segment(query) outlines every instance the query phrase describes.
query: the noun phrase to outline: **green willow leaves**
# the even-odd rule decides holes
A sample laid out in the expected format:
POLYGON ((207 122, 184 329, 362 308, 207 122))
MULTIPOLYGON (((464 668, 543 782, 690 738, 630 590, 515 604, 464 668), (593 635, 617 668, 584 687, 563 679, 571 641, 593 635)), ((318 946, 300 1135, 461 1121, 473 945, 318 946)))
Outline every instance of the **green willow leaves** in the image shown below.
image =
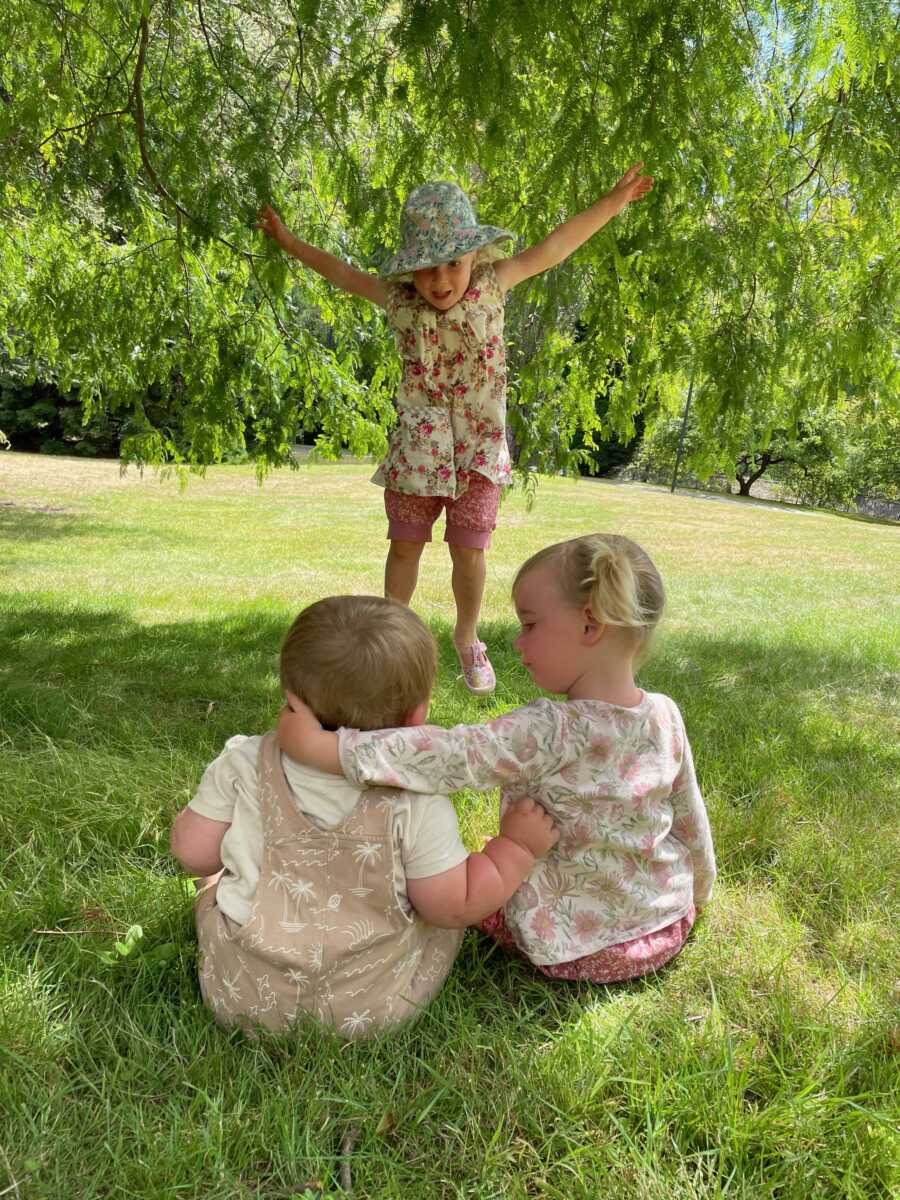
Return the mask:
POLYGON ((0 205, 0 329, 8 356, 27 360, 81 398, 87 414, 101 405, 131 414, 126 460, 212 463, 242 445, 246 432, 259 466, 286 461, 298 427, 316 428, 325 447, 377 452, 384 446, 397 374, 382 315, 279 256, 252 227, 256 209, 269 200, 301 237, 373 270, 393 243, 404 193, 426 178, 455 178, 474 194, 482 218, 513 229, 526 245, 606 191, 630 162, 644 159, 656 189, 557 269, 516 291, 509 308, 511 426, 523 464, 572 465, 571 440, 630 434, 637 410, 663 418, 680 407, 692 374, 697 417, 705 433, 698 465, 709 468, 732 455, 748 414, 763 429, 795 424, 810 409, 851 395, 872 409, 896 403, 897 195, 896 19, 882 2, 708 4, 705 0, 567 0, 263 1, 256 3, 98 0, 7 0, 0 21, 0 205))

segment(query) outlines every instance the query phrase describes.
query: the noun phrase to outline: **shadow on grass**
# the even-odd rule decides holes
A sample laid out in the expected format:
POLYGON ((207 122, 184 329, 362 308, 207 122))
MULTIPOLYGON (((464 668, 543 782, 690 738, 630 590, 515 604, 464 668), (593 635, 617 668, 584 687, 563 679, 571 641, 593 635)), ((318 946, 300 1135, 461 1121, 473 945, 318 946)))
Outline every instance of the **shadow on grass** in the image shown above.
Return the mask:
MULTIPOLYGON (((96 842, 107 841, 107 865, 130 852, 129 841, 155 822, 161 837, 146 856, 133 854, 130 868, 109 884, 111 898, 132 896, 139 920, 144 887, 149 898, 165 864, 164 829, 209 760, 232 734, 260 732, 271 724, 280 705, 276 655, 293 613, 277 606, 237 610, 224 619, 144 626, 120 611, 28 605, 0 611, 0 733, 23 762, 45 758, 48 745, 85 761, 81 796, 102 795, 110 760, 119 761, 135 797, 131 819, 103 823, 93 812, 83 814, 96 842), (169 779, 182 778, 179 792, 160 796, 142 778, 160 757, 169 763, 169 779)), ((881 734, 875 697, 897 682, 879 661, 792 642, 675 635, 660 642, 641 674, 643 686, 674 696, 683 711, 709 806, 723 879, 748 875, 764 882, 799 829, 845 818, 857 839, 873 830, 869 871, 891 873, 874 831, 884 821, 888 781, 900 771, 897 746, 881 734), (867 723, 851 716, 855 703, 869 705, 867 723)), ((604 989, 547 983, 515 959, 470 932, 447 1004, 474 991, 473 1007, 484 1021, 567 1021, 604 989)), ((816 890, 825 886, 837 921, 854 886, 873 889, 838 839, 823 839, 820 856, 797 868, 798 906, 818 903, 816 890)), ((517 627, 498 621, 483 628, 501 683, 493 711, 528 702, 538 694, 511 649, 517 627)), ((448 683, 458 670, 449 627, 433 626, 440 645, 441 681, 431 715, 436 722, 485 719, 484 702, 448 683)), ((20 884, 28 902, 27 927, 53 926, 81 896, 62 887, 65 864, 58 864, 60 886, 53 885, 54 864, 45 872, 40 891, 26 873, 20 884)), ((175 892, 147 922, 151 940, 190 940, 190 906, 175 892)), ((52 826, 71 799, 50 791, 36 810, 52 826)), ((30 834, 32 814, 10 823, 11 852, 30 834)), ((182 955, 170 988, 183 998, 186 980, 182 955)), ((631 987, 659 987, 664 974, 631 987)), ((45 949, 51 960, 62 948, 45 949)))
MULTIPOLYGON (((0 540, 9 541, 35 542, 89 535, 95 537, 105 532, 103 527, 84 515, 73 513, 61 507, 18 504, 14 502, 2 501, 0 505, 0 540)), ((9 569, 15 569, 15 563, 9 562, 9 569)))
POLYGON ((195 751, 199 744, 213 745, 239 731, 265 727, 278 709, 277 668, 279 647, 292 615, 265 610, 237 613, 231 618, 145 626, 117 610, 23 605, 15 598, 13 610, 0 608, 0 639, 5 648, 0 677, 3 700, 3 725, 8 736, 35 734, 55 740, 75 739, 83 747, 142 740, 195 751))
MULTIPOLYGON (((282 700, 277 677, 280 644, 296 613, 282 605, 237 609, 229 617, 154 625, 139 623, 121 610, 22 604, 17 596, 6 609, 0 595, 0 640, 5 648, 0 670, 3 726, 10 737, 30 732, 53 739, 78 739, 80 745, 100 746, 111 741, 148 739, 149 744, 177 745, 190 752, 201 742, 217 750, 233 733, 263 730, 272 723, 282 700)), ((431 627, 439 648, 439 675, 431 716, 437 722, 486 719, 486 706, 496 709, 526 703, 538 695, 512 647, 518 629, 502 623, 486 623, 483 630, 500 680, 496 698, 473 697, 464 687, 449 625, 432 621, 431 627)))
MULTIPOLYGON (((76 743, 83 748, 167 748, 210 758, 233 733, 261 731, 272 723, 280 703, 277 660, 280 643, 295 613, 280 605, 238 609, 225 619, 144 625, 119 611, 21 604, 17 597, 11 610, 0 607, 2 722, 6 736, 22 749, 31 738, 76 743)), ((842 779, 853 784, 845 800, 855 807, 875 776, 898 770, 900 750, 878 727, 878 708, 897 692, 899 664, 828 650, 809 644, 677 634, 660 640, 640 672, 643 687, 673 696, 684 714, 702 785, 712 785, 720 806, 750 812, 766 793, 780 793, 790 819, 809 815, 801 809, 842 779)), ((440 672, 430 717, 435 723, 474 722, 539 696, 512 647, 518 627, 504 622, 485 623, 483 632, 498 674, 498 694, 490 698, 472 697, 456 679, 460 672, 449 627, 435 622, 431 626, 440 646, 440 672)), ((728 866, 728 845, 719 850, 728 866)))
POLYGON ((843 768, 863 786, 877 767, 898 763, 898 745, 883 735, 882 712, 897 697, 900 680, 900 657, 882 658, 875 651, 850 653, 792 639, 726 638, 681 634, 666 637, 650 656, 640 676, 643 687, 667 693, 678 701, 698 759, 714 759, 735 793, 745 795, 748 770, 755 779, 765 775, 767 766, 779 773, 788 760, 801 775, 794 777, 795 791, 812 793, 833 776, 838 757, 843 768))

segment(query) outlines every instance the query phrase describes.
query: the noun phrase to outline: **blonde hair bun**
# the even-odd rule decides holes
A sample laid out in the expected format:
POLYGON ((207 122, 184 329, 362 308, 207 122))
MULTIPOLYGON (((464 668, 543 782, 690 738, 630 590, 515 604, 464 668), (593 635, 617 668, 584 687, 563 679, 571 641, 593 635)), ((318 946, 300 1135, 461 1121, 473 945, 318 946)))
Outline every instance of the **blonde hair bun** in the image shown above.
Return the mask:
POLYGON ((632 629, 642 647, 648 642, 663 613, 665 602, 665 592, 659 573, 646 551, 631 539, 617 534, 595 533, 549 546, 529 558, 518 571, 513 587, 513 593, 523 576, 539 564, 550 567, 555 573, 564 597, 579 608, 588 607, 597 622, 632 629))

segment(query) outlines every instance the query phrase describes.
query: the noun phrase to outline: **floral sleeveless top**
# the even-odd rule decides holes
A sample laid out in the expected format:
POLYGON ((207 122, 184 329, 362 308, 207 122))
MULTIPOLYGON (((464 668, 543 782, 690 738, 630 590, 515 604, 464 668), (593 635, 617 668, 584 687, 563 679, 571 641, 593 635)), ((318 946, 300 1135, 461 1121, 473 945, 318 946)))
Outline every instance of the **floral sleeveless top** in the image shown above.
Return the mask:
POLYGON ((402 362, 402 378, 396 399, 397 420, 386 456, 371 481, 400 493, 457 498, 467 490, 466 473, 475 471, 500 486, 508 483, 512 473, 506 437, 506 364, 503 338, 504 298, 491 263, 475 266, 469 288, 458 303, 444 313, 435 309, 419 296, 410 282, 388 285, 387 318, 394 332, 402 362))

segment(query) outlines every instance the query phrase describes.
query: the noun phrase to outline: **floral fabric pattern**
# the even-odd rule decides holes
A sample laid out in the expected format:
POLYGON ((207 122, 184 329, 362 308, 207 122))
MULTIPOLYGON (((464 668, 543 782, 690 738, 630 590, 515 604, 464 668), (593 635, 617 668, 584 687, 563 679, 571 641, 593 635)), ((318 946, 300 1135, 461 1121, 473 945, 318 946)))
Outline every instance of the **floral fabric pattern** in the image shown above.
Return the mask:
POLYGON ((466 473, 476 471, 497 485, 507 485, 512 475, 506 436, 506 363, 503 337, 504 301, 491 263, 475 266, 469 288, 461 300, 446 312, 435 310, 407 283, 389 285, 387 317, 396 337, 403 373, 396 400, 397 418, 387 456, 371 479, 375 483, 402 493, 457 498, 467 490, 466 473))
POLYGON ((520 951, 535 965, 566 963, 647 935, 680 920, 709 899, 716 872, 709 822, 696 780, 690 748, 680 712, 671 698, 646 692, 638 707, 625 708, 598 701, 537 701, 484 724, 446 729, 433 726, 367 732, 340 730, 340 759, 346 777, 359 784, 401 787, 418 792, 501 787, 501 811, 520 797, 531 796, 542 804, 562 828, 559 842, 532 870, 504 908, 505 924, 520 951))
MULTIPOLYGON (((620 982, 641 977, 661 968, 680 952, 694 923, 695 911, 693 907, 687 916, 654 932, 624 943, 617 944, 570 962, 543 965, 533 964, 542 974, 557 980, 584 980, 596 983, 620 982)), ((507 950, 522 955, 506 924, 503 909, 499 909, 479 923, 478 928, 507 950)))
POLYGON ((491 533, 495 527, 500 498, 500 488, 476 472, 469 476, 466 472, 466 491, 458 500, 442 497, 421 496, 397 492, 389 488, 384 489, 385 508, 390 522, 409 528, 419 527, 423 532, 427 529, 429 541, 431 528, 443 509, 447 509, 447 527, 450 532, 454 527, 478 532, 491 533))

